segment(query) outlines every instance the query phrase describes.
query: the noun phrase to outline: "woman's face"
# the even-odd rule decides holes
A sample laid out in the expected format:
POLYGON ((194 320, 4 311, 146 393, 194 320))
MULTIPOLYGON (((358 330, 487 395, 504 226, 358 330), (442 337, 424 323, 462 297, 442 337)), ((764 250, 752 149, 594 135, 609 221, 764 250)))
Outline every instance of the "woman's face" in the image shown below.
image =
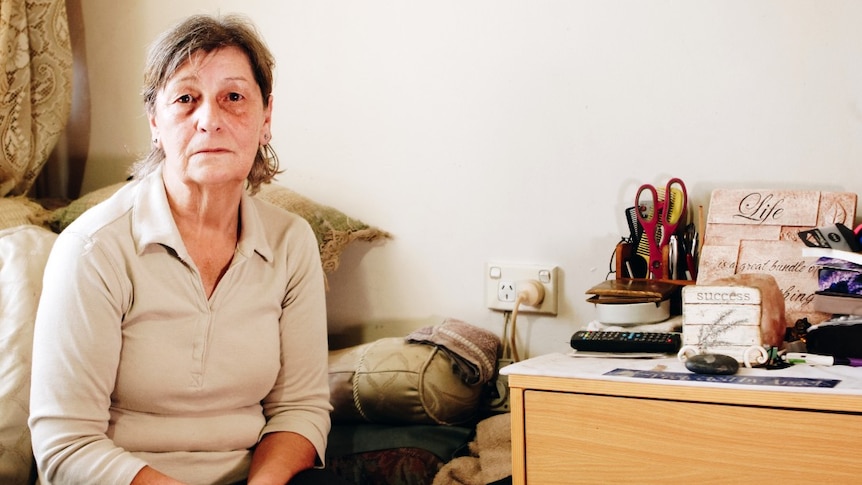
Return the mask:
POLYGON ((181 66, 158 93, 149 119, 153 137, 165 152, 164 176, 188 185, 213 186, 237 183, 244 184, 253 164, 259 146, 268 142, 272 109, 271 101, 265 106, 246 54, 238 47, 226 47, 208 53, 201 51, 194 53, 185 64, 181 66))

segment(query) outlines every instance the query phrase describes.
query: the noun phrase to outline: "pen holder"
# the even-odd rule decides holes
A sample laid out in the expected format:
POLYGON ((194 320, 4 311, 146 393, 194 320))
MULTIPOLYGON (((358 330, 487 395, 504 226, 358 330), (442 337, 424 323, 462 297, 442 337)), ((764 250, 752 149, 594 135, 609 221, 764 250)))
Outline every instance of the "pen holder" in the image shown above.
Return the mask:
MULTIPOLYGON (((616 245, 614 261, 615 261, 615 273, 617 279, 626 278, 648 278, 648 265, 645 259, 636 253, 636 248, 633 244, 625 242, 621 242, 616 245)), ((663 249, 663 276, 659 279, 681 284, 693 284, 695 280, 679 279, 670 279, 668 272, 669 251, 666 245, 663 249)))
MULTIPOLYGON (((632 277, 629 271, 632 265, 625 262, 630 262, 632 258, 640 258, 635 251, 636 248, 630 243, 621 242, 617 244, 615 251, 615 269, 616 279, 648 279, 642 278, 632 277)), ((680 292, 675 292, 670 299, 670 311, 671 315, 682 315, 682 305, 680 292)), ((650 279, 650 281, 659 281, 666 282, 681 286, 691 285, 695 284, 695 280, 689 280, 669 279, 666 270, 667 264, 664 264, 664 277, 660 279, 650 279)), ((664 255, 667 262, 667 251, 665 247, 664 255)))

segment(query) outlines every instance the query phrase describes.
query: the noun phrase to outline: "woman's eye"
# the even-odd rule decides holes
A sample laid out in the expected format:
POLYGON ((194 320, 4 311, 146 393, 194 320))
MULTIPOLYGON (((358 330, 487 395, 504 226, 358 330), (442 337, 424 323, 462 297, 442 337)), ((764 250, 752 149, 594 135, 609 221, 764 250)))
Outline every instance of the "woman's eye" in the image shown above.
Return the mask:
POLYGON ((231 93, 228 95, 228 99, 231 101, 240 101, 243 97, 241 94, 237 93, 233 92, 235 93, 231 93))
POLYGON ((186 94, 181 96, 177 98, 177 102, 185 104, 190 103, 193 99, 191 95, 186 94))

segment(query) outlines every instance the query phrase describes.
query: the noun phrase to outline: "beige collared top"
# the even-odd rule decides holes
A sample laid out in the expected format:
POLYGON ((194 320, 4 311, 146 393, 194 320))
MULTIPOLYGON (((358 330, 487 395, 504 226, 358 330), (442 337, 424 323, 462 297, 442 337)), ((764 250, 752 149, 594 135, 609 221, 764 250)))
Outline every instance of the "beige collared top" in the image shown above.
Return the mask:
POLYGON ((128 483, 145 464, 188 483, 229 483, 246 477, 252 448, 267 431, 294 431, 312 441, 322 461, 330 422, 324 282, 316 239, 306 220, 244 194, 240 208, 242 228, 233 261, 209 299, 172 219, 160 171, 143 179, 126 185, 111 198, 85 213, 59 236, 47 264, 35 331, 30 426, 42 483, 128 483))

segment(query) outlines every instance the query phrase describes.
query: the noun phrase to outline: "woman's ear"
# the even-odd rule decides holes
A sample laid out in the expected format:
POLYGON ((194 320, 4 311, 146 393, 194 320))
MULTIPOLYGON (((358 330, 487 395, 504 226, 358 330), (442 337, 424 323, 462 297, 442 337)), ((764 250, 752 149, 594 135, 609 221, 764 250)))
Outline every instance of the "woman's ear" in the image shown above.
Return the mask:
POLYGON ((150 127, 151 133, 151 141, 154 146, 159 146, 159 131, 153 114, 148 114, 148 119, 150 127))
POLYGON ((262 126, 261 130, 260 141, 260 145, 268 145, 272 137, 271 134, 271 122, 273 106, 273 96, 271 93, 268 98, 268 101, 264 108, 264 117, 262 126))

